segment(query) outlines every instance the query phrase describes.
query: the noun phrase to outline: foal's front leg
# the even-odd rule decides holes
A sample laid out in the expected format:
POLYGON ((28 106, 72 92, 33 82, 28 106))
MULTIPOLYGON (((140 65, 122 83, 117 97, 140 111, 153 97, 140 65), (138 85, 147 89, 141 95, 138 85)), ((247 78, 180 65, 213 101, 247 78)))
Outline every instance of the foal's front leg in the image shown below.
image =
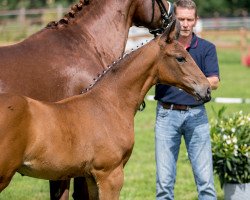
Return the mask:
POLYGON ((21 166, 21 162, 20 158, 16 158, 15 156, 15 152, 11 149, 10 151, 10 147, 4 149, 0 148, 0 152, 3 154, 0 153, 0 192, 6 188, 9 184, 14 175, 19 167, 21 166))
POLYGON ((14 174, 15 173, 10 173, 12 174, 5 176, 7 175, 1 175, 0 173, 0 193, 8 186, 14 174))
POLYGON ((122 188, 124 179, 123 166, 120 166, 118 167, 112 171, 104 172, 99 172, 96 174, 96 178, 99 192, 99 200, 118 200, 120 195, 120 192, 122 188))
MULTIPOLYGON (((21 145, 13 140, 13 138, 1 137, 0 138, 0 192, 6 188, 9 184, 14 175, 17 171, 22 166, 23 158, 23 149, 20 147, 21 145)), ((3 135, 3 134, 0 130, 0 135, 4 136, 3 135)), ((6 136, 10 135, 7 131, 6 136)), ((20 141, 22 141, 21 138, 20 141)))
MULTIPOLYGON (((6 147, 5 145, 0 144, 0 187, 0 192, 6 188, 9 184, 13 177, 16 172, 21 168, 22 164, 23 155, 14 147, 14 145, 6 147)), ((22 174, 20 171, 18 172, 22 174)), ((1 200, 1 196, 0 198, 1 200)))

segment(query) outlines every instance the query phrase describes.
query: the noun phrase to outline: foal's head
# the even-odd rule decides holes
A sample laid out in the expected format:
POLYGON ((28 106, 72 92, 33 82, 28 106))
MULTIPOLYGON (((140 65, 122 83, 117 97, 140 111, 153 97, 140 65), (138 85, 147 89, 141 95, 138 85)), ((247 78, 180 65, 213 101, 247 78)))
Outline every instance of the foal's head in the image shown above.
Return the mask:
POLYGON ((210 85, 207 79, 200 69, 196 64, 189 53, 185 49, 176 39, 179 34, 179 28, 180 26, 178 21, 174 20, 168 27, 162 35, 157 37, 157 41, 159 45, 161 50, 159 52, 157 64, 158 66, 158 82, 175 86, 180 88, 193 95, 198 99, 202 99, 202 100, 206 101, 210 100, 210 85))

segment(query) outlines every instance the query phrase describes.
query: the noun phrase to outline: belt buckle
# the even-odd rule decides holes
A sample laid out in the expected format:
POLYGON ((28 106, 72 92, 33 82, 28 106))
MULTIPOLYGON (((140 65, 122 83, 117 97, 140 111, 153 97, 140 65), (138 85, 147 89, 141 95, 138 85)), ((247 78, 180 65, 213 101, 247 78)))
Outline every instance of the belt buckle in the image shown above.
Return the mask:
POLYGON ((171 104, 172 110, 174 110, 175 109, 175 105, 176 106, 176 110, 184 111, 188 111, 191 107, 187 105, 177 105, 171 104))

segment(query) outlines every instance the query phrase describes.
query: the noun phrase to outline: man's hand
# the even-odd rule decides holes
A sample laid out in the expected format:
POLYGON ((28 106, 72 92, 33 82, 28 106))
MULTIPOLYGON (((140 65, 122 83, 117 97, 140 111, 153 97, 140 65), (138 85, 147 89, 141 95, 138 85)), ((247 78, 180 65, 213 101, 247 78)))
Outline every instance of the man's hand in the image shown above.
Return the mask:
POLYGON ((220 82, 218 77, 217 76, 213 76, 211 77, 207 77, 207 79, 209 82, 211 86, 212 91, 213 90, 216 90, 219 86, 219 82, 220 82))

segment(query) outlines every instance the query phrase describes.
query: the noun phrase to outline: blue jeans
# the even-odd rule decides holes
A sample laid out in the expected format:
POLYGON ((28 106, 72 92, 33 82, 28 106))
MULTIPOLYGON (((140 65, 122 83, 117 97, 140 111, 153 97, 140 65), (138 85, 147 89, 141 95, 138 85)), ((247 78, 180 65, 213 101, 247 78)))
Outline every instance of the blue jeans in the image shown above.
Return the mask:
POLYGON ((156 200, 174 200, 174 186, 176 178, 176 167, 182 134, 184 137, 189 159, 191 163, 194 176, 197 188, 199 200, 217 200, 214 186, 213 173, 212 159, 210 135, 208 119, 204 105, 192 108, 187 111, 172 110, 164 109, 158 101, 157 109, 155 131, 156 151, 156 200))

